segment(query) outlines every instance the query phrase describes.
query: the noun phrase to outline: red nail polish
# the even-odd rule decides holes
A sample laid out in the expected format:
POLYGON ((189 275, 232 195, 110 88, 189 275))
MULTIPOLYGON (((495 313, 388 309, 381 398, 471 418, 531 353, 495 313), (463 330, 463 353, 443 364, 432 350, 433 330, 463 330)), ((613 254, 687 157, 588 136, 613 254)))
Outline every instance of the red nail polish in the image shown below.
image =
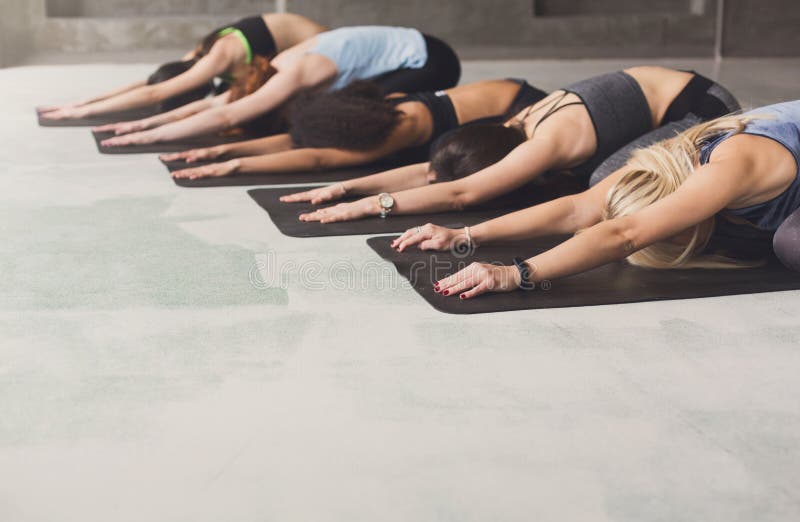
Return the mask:
POLYGON ((461 297, 459 298, 463 300, 464 298, 465 300, 465 295, 467 294, 462 294, 458 297, 461 297))
POLYGON ((446 291, 442 292, 444 296, 445 296, 449 295, 449 291, 445 290, 446 291))

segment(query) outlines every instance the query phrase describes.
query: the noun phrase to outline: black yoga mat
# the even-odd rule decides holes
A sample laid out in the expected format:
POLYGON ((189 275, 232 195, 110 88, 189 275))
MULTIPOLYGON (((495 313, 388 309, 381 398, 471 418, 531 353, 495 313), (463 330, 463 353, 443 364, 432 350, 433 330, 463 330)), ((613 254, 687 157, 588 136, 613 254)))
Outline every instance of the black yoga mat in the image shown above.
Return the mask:
POLYGON ((132 121, 149 117, 159 113, 155 108, 151 107, 105 114, 79 119, 52 120, 42 117, 41 111, 37 111, 38 124, 43 127, 87 127, 99 126, 114 123, 132 121))
MULTIPOLYGON (((221 177, 212 177, 193 180, 172 178, 176 185, 189 188, 232 186, 275 185, 285 184, 338 182, 372 174, 399 167, 406 163, 388 161, 362 166, 309 172, 249 174, 243 174, 221 177)), ((162 162, 170 172, 187 168, 206 165, 212 162, 199 161, 192 163, 187 163, 183 161, 175 161, 171 162, 162 162)))
POLYGON ((513 257, 528 258, 552 247, 569 237, 550 238, 496 245, 487 245, 461 257, 451 252, 424 252, 414 247, 400 254, 391 248, 391 242, 398 236, 382 236, 367 239, 367 244, 382 258, 393 263, 401 275, 409 280, 415 290, 434 308, 445 313, 468 314, 520 310, 613 304, 745 294, 800 289, 800 274, 786 269, 775 259, 771 259, 766 266, 749 269, 716 269, 660 270, 638 268, 622 262, 614 263, 577 275, 538 285, 534 290, 483 295, 463 301, 456 296, 443 296, 432 291, 434 283, 475 261, 511 265, 513 257))
POLYGON ((481 206, 459 212, 436 213, 411 215, 391 214, 385 219, 375 216, 355 221, 324 224, 316 222, 303 222, 298 219, 299 215, 319 208, 323 208, 341 202, 353 201, 361 197, 355 196, 338 201, 317 206, 310 203, 283 203, 278 200, 281 196, 307 190, 314 187, 262 189, 254 189, 247 192, 267 213, 282 234, 293 237, 318 237, 352 235, 373 235, 403 232, 410 228, 430 222, 445 226, 470 226, 506 213, 579 191, 583 187, 573 179, 564 177, 547 179, 543 178, 518 189, 513 195, 485 203, 481 206))
POLYGON ((230 137, 215 135, 209 135, 161 143, 156 143, 145 145, 137 145, 118 147, 105 147, 100 144, 101 141, 115 136, 114 132, 97 132, 93 131, 92 133, 96 143, 98 151, 103 154, 128 154, 182 152, 190 149, 210 147, 216 145, 230 143, 257 138, 257 136, 242 135, 230 137))

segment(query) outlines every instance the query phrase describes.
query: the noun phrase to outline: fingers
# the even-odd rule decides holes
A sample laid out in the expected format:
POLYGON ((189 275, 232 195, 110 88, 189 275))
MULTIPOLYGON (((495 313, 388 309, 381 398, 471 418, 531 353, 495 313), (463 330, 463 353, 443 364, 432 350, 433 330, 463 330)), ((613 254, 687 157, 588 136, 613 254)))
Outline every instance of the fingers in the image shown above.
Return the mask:
POLYGON ((491 291, 488 285, 484 283, 481 283, 471 289, 461 293, 459 297, 464 300, 472 298, 491 291))
POLYGON ((216 175, 212 165, 186 169, 179 170, 172 173, 173 178, 178 179, 188 179, 192 180, 199 179, 216 175))
MULTIPOLYGON (((441 280, 436 285, 444 294, 444 290, 450 290, 460 284, 472 278, 482 270, 482 266, 478 263, 473 263, 464 269, 452 275, 441 280)), ((452 294, 454 292, 451 291, 444 295, 452 294)))
POLYGON ((115 131, 116 129, 119 124, 117 123, 113 123, 109 124, 92 127, 92 131, 97 132, 102 132, 115 131))
POLYGON ((412 229, 412 234, 399 243, 397 248, 399 252, 403 252, 407 248, 411 246, 419 244, 425 240, 430 239, 430 231, 420 228, 418 233, 416 229, 412 229))
POLYGON ((176 161, 184 158, 184 155, 189 151, 180 152, 162 154, 158 157, 163 161, 176 161))
POLYGON ((299 220, 302 221, 307 222, 320 221, 322 217, 322 210, 312 212, 299 215, 299 220))
POLYGON ((136 133, 132 134, 128 134, 123 136, 117 136, 101 141, 101 145, 105 147, 116 147, 132 145, 136 145, 150 143, 141 133, 136 133))
POLYGON ((403 240, 404 240, 410 237, 417 232, 416 231, 415 229, 410 229, 406 231, 403 234, 397 238, 391 243, 391 247, 393 248, 397 248, 403 240))
POLYGON ((283 196, 280 199, 281 202, 291 203, 298 202, 303 202, 310 201, 312 196, 312 191, 305 191, 297 193, 283 196))
POLYGON ((352 220, 356 217, 349 207, 349 206, 342 204, 335 206, 317 210, 313 212, 302 214, 299 216, 299 220, 308 222, 317 221, 323 224, 352 220))
POLYGON ((321 190, 312 196, 311 203, 314 204, 320 204, 332 201, 336 199, 333 194, 325 190, 321 190))

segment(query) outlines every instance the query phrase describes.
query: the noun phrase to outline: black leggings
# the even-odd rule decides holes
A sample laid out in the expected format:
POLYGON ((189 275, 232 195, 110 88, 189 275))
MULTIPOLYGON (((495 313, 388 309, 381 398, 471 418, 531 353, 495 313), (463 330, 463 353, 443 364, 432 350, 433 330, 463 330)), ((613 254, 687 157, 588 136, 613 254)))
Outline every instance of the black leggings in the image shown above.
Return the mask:
POLYGON ((423 91, 437 91, 451 88, 457 86, 461 73, 460 59, 449 45, 437 38, 427 35, 423 35, 426 42, 428 57, 424 67, 417 69, 401 69, 389 72, 372 79, 372 81, 380 85, 386 93, 402 92, 407 93, 423 91))
POLYGON ((780 226, 773 237, 773 249, 777 257, 786 267, 796 271, 800 271, 800 209, 796 209, 780 226))

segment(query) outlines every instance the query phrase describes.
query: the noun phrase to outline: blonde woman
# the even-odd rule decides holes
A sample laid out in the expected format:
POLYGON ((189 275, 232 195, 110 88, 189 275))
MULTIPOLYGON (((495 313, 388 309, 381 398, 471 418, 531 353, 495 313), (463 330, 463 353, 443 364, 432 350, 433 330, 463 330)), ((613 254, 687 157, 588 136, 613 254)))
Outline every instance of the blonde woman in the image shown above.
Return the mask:
POLYGON ((415 244, 425 250, 446 249, 456 242, 465 241, 478 245, 492 241, 524 239, 553 234, 578 233, 561 245, 526 260, 515 260, 515 266, 499 266, 476 263, 436 283, 435 289, 445 295, 471 298, 486 292, 510 291, 539 281, 573 275, 616 260, 627 259, 631 264, 652 268, 744 268, 753 266, 773 251, 786 267, 800 271, 800 100, 759 108, 742 115, 719 118, 693 127, 674 138, 636 151, 625 166, 587 191, 516 212, 467 229, 453 230, 429 224, 406 232, 392 244, 401 251, 415 244))

